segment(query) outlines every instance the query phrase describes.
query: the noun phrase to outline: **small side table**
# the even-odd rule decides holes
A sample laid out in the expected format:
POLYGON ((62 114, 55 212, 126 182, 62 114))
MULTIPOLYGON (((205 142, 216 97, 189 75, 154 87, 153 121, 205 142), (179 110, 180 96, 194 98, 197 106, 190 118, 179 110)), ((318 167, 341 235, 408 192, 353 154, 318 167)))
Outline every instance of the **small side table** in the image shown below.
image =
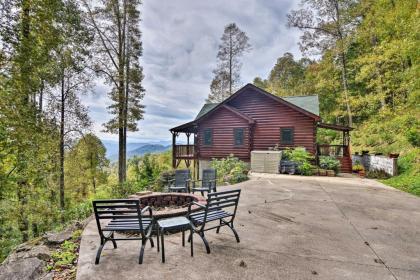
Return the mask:
POLYGON ((191 240, 190 239, 191 253, 191 257, 193 257, 193 228, 190 221, 186 217, 180 216, 182 217, 177 217, 158 220, 157 225, 158 225, 157 232, 157 247, 158 253, 160 250, 160 243, 159 238, 161 238, 162 248, 162 262, 165 263, 164 238, 164 234, 170 230, 182 230, 182 246, 185 246, 185 230, 190 230, 191 240))

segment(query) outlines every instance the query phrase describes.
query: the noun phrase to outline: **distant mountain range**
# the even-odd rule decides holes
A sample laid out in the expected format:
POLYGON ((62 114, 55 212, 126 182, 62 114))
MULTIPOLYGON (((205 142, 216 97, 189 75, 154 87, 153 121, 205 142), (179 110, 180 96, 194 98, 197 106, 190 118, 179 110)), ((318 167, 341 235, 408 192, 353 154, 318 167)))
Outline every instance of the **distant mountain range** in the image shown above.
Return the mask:
MULTIPOLYGON (((141 156, 147 153, 160 153, 169 150, 171 146, 169 141, 160 141, 152 143, 145 143, 141 142, 135 143, 127 143, 127 159, 135 156, 141 156)), ((118 142, 110 140, 101 140, 107 150, 106 155, 109 160, 114 161, 118 160, 118 142)))

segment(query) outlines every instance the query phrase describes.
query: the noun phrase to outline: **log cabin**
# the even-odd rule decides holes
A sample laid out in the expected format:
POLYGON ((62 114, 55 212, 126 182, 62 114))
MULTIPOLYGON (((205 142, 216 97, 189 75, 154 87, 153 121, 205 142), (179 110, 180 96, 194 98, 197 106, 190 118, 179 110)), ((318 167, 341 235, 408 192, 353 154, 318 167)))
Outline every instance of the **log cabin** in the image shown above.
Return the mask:
POLYGON ((170 129, 172 136, 173 168, 177 168, 183 159, 188 167, 193 163, 196 175, 199 169, 208 167, 210 162, 214 158, 224 158, 232 154, 245 162, 250 162, 251 151, 258 150, 268 150, 276 146, 281 149, 297 147, 303 147, 317 158, 322 155, 334 156, 341 161, 341 172, 351 172, 351 159, 349 147, 349 132, 352 128, 346 126, 323 123, 319 114, 319 103, 317 95, 306 96, 279 97, 251 84, 247 84, 221 103, 209 103, 204 105, 194 120, 170 129), (317 145, 317 128, 332 129, 343 133, 342 144, 338 145, 317 145), (180 133, 184 133, 187 137, 187 144, 177 144, 176 140, 180 133), (194 142, 190 143, 190 136, 192 136, 194 142))

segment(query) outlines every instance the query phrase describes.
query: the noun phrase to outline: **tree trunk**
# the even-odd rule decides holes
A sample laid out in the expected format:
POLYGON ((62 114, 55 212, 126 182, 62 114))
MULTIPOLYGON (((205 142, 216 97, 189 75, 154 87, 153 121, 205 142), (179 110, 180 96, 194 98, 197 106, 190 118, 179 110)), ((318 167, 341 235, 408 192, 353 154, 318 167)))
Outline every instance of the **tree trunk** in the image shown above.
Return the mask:
POLYGON ((29 222, 26 209, 28 200, 27 196, 28 186, 26 180, 19 180, 18 183, 17 196, 19 203, 18 219, 18 223, 19 231, 21 232, 22 236, 22 242, 25 242, 29 240, 29 222))
POLYGON ((229 56, 229 96, 233 95, 232 94, 232 87, 233 82, 232 77, 232 70, 233 56, 232 43, 232 32, 230 32, 229 53, 230 51, 229 56))
POLYGON ((347 68, 347 66, 345 54, 344 37, 342 32, 340 15, 341 16, 340 10, 339 3, 338 1, 334 1, 334 5, 336 13, 336 21, 338 36, 339 42, 338 40, 339 48, 339 55, 341 64, 342 74, 342 83, 344 95, 345 97, 346 107, 348 118, 348 126, 352 126, 353 121, 352 120, 352 114, 350 105, 349 100, 348 91, 347 68))
POLYGON ((353 123, 352 117, 352 113, 349 101, 348 90, 347 72, 347 68, 346 62, 345 55, 343 52, 339 55, 341 56, 342 72, 342 79, 343 89, 345 97, 346 107, 348 118, 348 125, 351 127, 353 123))
MULTIPOLYGON (((127 137, 128 115, 128 109, 129 89, 130 79, 129 75, 130 71, 130 41, 129 35, 128 24, 126 24, 127 18, 126 19, 127 14, 125 11, 125 15, 124 20, 125 24, 124 25, 127 29, 125 33, 125 67, 125 85, 124 106, 124 119, 123 117, 124 123, 124 141, 123 145, 124 151, 124 156, 125 168, 126 170, 127 154, 127 137)), ((126 177, 126 172, 125 175, 126 177)))
MULTIPOLYGON (((124 82, 125 84, 124 68, 125 60, 125 28, 124 23, 121 22, 120 17, 120 13, 119 8, 120 7, 116 6, 115 11, 117 20, 118 34, 118 98, 118 123, 119 145, 119 153, 118 172, 118 176, 119 184, 121 185, 125 182, 126 178, 126 164, 125 153, 126 155, 125 146, 124 119, 125 89, 124 82)), ((125 4, 124 6, 124 13, 125 11, 125 4)))
POLYGON ((23 95, 23 100, 24 104, 28 104, 30 100, 30 86, 31 84, 29 79, 29 75, 32 71, 31 70, 31 65, 29 60, 28 62, 28 57, 30 57, 29 53, 31 52, 31 44, 29 36, 30 34, 30 12, 31 2, 27 0, 22 0, 22 14, 21 18, 22 36, 20 44, 21 44, 21 56, 19 60, 21 65, 20 70, 20 77, 22 82, 21 87, 23 95))
POLYGON ((64 71, 63 69, 61 80, 61 96, 60 129, 60 140, 59 145, 60 145, 59 149, 60 172, 59 182, 60 204, 60 210, 62 211, 61 216, 62 221, 64 221, 64 215, 65 201, 64 194, 65 196, 64 189, 64 136, 64 132, 65 126, 64 128, 65 120, 65 91, 64 86, 65 88, 64 75, 64 71))

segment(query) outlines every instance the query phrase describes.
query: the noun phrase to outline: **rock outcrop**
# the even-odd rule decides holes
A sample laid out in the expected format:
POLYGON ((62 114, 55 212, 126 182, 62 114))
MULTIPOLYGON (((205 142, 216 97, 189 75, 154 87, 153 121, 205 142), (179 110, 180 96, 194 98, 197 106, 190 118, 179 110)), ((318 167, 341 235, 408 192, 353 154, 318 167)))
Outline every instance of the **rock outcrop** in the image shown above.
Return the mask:
POLYGON ((52 255, 57 248, 64 242, 72 238, 72 234, 75 230, 84 228, 87 223, 90 219, 83 222, 78 222, 61 232, 55 233, 47 233, 41 238, 19 245, 4 261, 0 266, 0 280, 50 280, 54 279, 54 273, 46 271, 47 262, 51 260, 52 255))

